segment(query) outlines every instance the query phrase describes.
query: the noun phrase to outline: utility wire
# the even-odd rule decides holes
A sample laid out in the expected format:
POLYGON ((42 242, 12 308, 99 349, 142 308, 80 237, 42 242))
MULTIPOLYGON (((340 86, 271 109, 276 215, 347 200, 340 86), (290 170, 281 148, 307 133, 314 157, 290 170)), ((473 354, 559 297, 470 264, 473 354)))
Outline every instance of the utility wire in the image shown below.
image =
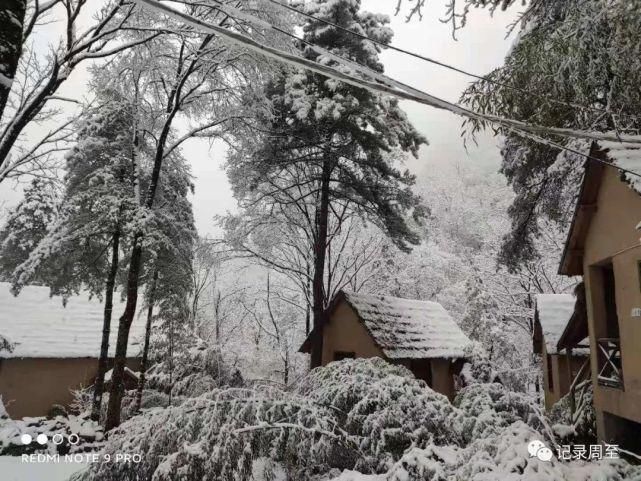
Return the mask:
MULTIPOLYGON (((585 110, 589 110, 598 113, 611 115, 611 113, 602 109, 581 104, 559 100, 548 96, 534 93, 525 89, 494 80, 487 76, 480 75, 429 57, 379 41, 366 35, 347 28, 325 19, 320 18, 277 0, 267 0, 272 3, 288 10, 316 21, 320 22, 344 32, 368 41, 383 48, 390 49, 442 67, 461 74, 521 93, 528 96, 545 100, 551 103, 585 110)), ((637 119, 638 117, 626 114, 626 117, 637 119)))
MULTIPOLYGON (((360 70, 370 72, 379 83, 366 80, 341 72, 332 67, 320 64, 309 59, 286 52, 260 43, 247 36, 201 20, 162 4, 156 0, 134 0, 139 3, 178 19, 192 26, 224 37, 233 43, 239 44, 262 54, 280 61, 310 70, 330 78, 342 81, 348 84, 373 91, 385 93, 457 114, 466 117, 498 124, 507 129, 530 135, 532 139, 550 145, 555 145, 562 149, 613 167, 621 171, 640 177, 639 173, 619 167, 613 164, 541 138, 537 134, 545 133, 562 137, 617 142, 625 141, 632 147, 641 148, 641 138, 634 136, 622 136, 614 134, 582 131, 563 128, 547 127, 475 112, 408 86, 337 55, 327 51, 321 47, 313 46, 326 52, 343 63, 351 66, 358 65, 360 70), (390 83, 402 86, 410 91, 390 87, 390 83)), ((243 18, 279 31, 277 27, 243 12, 239 12, 243 18)))

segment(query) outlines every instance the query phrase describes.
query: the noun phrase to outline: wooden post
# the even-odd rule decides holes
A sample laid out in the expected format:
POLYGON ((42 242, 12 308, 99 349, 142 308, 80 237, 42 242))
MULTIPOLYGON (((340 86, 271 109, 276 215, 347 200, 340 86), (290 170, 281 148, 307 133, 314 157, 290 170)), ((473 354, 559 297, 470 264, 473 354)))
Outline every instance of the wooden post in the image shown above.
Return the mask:
POLYGON ((573 416, 575 412, 576 408, 575 391, 575 383, 572 374, 572 369, 571 365, 572 361, 572 349, 566 346, 566 361, 567 367, 568 381, 570 384, 569 396, 571 415, 573 416))

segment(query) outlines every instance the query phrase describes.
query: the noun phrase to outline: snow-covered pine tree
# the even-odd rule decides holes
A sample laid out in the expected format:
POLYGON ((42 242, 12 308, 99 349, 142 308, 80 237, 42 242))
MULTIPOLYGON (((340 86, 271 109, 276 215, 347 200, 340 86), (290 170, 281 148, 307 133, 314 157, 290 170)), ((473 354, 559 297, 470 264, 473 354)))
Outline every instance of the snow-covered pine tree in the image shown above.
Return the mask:
MULTIPOLYGON (((15 269, 28 259, 29 255, 55 224, 58 217, 60 191, 59 187, 52 181, 36 177, 25 190, 23 199, 9 212, 7 220, 0 230, 0 279, 7 281, 11 280, 15 269)), ((34 277, 33 282, 40 281, 34 277)))
MULTIPOLYGON (((265 88, 264 95, 270 100, 272 113, 256 120, 260 130, 252 135, 245 133, 238 140, 239 146, 228 159, 228 173, 236 198, 243 204, 263 203, 267 210, 289 205, 301 212, 307 234, 313 246, 312 284, 313 310, 313 324, 317 329, 322 322, 327 299, 324 284, 326 269, 326 253, 330 239, 328 228, 331 222, 339 222, 346 212, 353 212, 378 224, 402 250, 419 241, 407 222, 407 214, 413 214, 418 220, 423 214, 419 197, 411 192, 414 176, 398 169, 398 161, 406 151, 416 155, 419 147, 425 140, 412 126, 394 99, 332 80, 308 71, 283 69, 265 88)), ((316 0, 304 5, 307 13, 388 43, 393 35, 385 16, 361 12, 359 0, 339 0, 328 2, 316 0)), ((382 73, 383 67, 378 58, 379 49, 368 42, 311 18, 303 27, 305 40, 382 73)), ((332 59, 308 46, 301 46, 304 57, 328 64, 335 64, 332 59)), ((314 367, 320 363, 320 338, 316 330, 311 362, 314 367)))

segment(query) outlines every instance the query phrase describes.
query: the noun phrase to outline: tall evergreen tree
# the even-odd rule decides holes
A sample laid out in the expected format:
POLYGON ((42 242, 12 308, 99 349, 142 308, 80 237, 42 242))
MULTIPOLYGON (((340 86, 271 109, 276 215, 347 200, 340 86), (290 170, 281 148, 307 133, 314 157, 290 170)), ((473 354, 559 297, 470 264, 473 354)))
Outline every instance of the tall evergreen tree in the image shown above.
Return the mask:
MULTIPOLYGON (((327 301, 324 286, 326 271, 326 254, 331 242, 331 225, 342 220, 347 212, 353 212, 379 225, 401 249, 407 250, 420 239, 406 221, 409 212, 419 219, 424 214, 419 197, 412 193, 413 175, 396 167, 404 152, 417 155, 419 146, 426 141, 411 125, 395 100, 306 71, 283 70, 264 88, 272 114, 258 118, 259 129, 251 136, 246 134, 228 160, 228 173, 236 198, 248 208, 261 203, 267 211, 296 210, 304 220, 311 243, 313 256, 312 275, 313 321, 312 366, 319 365, 322 346, 319 328, 323 322, 327 301)), ((330 2, 315 0, 305 5, 306 12, 350 30, 356 30, 387 44, 393 37, 385 16, 361 12, 359 0, 338 0, 330 2)), ((383 71, 378 48, 335 27, 310 19, 303 27, 305 40, 379 72, 383 71)), ((309 46, 301 46, 302 53, 306 58, 332 65, 334 61, 309 46)))

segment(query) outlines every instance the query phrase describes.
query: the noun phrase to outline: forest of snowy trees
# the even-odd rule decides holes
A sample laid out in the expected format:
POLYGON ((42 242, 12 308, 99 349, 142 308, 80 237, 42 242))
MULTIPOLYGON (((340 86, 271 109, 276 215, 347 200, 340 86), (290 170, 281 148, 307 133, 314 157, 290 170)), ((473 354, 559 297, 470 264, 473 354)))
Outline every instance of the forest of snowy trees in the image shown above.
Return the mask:
MULTIPOLYGON (((541 358, 532 352, 535 296, 544 293, 573 293, 579 279, 556 274, 582 175, 581 155, 594 139, 579 132, 638 134, 641 4, 620 0, 449 1, 445 7, 420 0, 391 2, 386 12, 365 12, 359 0, 310 0, 298 2, 250 1, 7 0, 0 7, 0 185, 18 187, 20 200, 0 204, 0 278, 18 298, 27 286, 45 286, 61 304, 85 294, 101 304, 102 324, 96 382, 75 392, 74 405, 61 417, 30 422, 8 419, 0 397, 0 455, 22 453, 15 440, 23 427, 38 433, 71 432, 73 422, 89 432, 78 451, 140 452, 140 463, 93 463, 74 477, 78 480, 327 480, 343 481, 503 479, 526 480, 641 480, 640 469, 619 458, 588 463, 546 463, 528 454, 527 442, 539 438, 552 445, 593 439, 593 412, 573 421, 563 409, 543 413, 541 358), (371 87, 390 88, 381 55, 394 38, 388 14, 418 23, 423 16, 438 16, 459 36, 477 8, 487 14, 522 9, 511 29, 516 35, 503 65, 467 85, 456 107, 477 113, 461 119, 461 143, 492 135, 501 143, 499 173, 483 165, 462 167, 456 158, 417 174, 409 169, 430 142, 430 130, 412 124, 399 97, 371 87), (343 360, 320 368, 322 333, 332 298, 341 290, 439 302, 473 343, 452 404, 409 371, 379 359, 343 360), (210 220, 215 236, 198 232, 193 203, 195 189, 210 189, 194 176, 191 143, 203 141, 224 151, 224 170, 237 208, 210 220), (126 388, 133 322, 142 319, 144 326, 136 388, 126 388), (249 37, 261 47, 320 65, 318 72, 268 54, 198 24, 249 37), (537 127, 521 131, 497 117, 537 127), (86 77, 86 89, 73 96, 79 76, 86 77), (363 79, 364 85, 339 80, 340 74, 363 79), (298 351, 310 334, 311 355, 298 351), (180 15, 165 12, 155 4, 171 5, 180 15)), ((14 347, 0 324, 0 357, 14 347)))

